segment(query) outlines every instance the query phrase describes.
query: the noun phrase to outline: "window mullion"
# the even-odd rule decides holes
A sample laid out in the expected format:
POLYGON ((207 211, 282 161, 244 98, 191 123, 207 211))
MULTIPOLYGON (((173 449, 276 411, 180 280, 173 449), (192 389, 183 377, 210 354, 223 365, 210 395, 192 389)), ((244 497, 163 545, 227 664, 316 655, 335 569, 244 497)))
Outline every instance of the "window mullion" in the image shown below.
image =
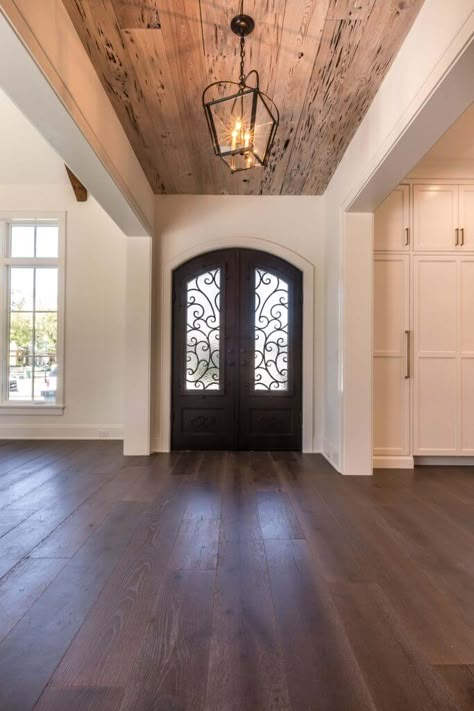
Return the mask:
MULTIPOLYGON (((32 335, 32 396, 31 398, 34 403, 35 367, 36 347, 36 280, 37 270, 34 266, 33 273, 33 302, 32 335)), ((35 244, 36 242, 36 235, 35 237, 35 244)))

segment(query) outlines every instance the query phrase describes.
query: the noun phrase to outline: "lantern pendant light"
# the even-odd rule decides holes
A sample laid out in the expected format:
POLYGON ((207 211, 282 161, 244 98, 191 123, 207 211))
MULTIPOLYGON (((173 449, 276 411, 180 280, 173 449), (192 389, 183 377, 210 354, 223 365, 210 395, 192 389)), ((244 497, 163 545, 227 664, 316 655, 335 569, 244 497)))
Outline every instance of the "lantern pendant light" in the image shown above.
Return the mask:
POLYGON ((249 169, 267 164, 279 122, 279 112, 273 101, 259 89, 259 73, 255 69, 245 75, 245 38, 252 33, 256 23, 251 17, 243 13, 243 0, 240 6, 240 13, 233 18, 230 25, 231 29, 240 39, 240 73, 239 82, 227 80, 213 82, 205 88, 202 99, 215 154, 223 160, 233 172, 249 169))

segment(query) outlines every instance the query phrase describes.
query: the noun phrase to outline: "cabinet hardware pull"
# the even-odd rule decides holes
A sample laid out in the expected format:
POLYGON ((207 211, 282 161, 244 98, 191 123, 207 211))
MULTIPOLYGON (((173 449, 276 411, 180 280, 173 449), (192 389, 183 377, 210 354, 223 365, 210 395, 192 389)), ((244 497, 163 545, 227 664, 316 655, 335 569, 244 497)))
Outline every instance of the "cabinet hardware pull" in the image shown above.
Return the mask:
POLYGON ((405 230, 405 246, 408 246, 409 244, 409 227, 406 227, 405 230))
POLYGON ((464 228, 461 228, 460 233, 461 231, 461 246, 464 246, 464 228))
POLYGON ((406 342, 406 352, 405 375, 405 379, 409 379, 410 377, 410 332, 409 330, 405 330, 406 342))
POLYGON ((455 246, 459 246, 459 228, 456 228, 455 231, 455 236, 456 234, 455 241, 455 246))

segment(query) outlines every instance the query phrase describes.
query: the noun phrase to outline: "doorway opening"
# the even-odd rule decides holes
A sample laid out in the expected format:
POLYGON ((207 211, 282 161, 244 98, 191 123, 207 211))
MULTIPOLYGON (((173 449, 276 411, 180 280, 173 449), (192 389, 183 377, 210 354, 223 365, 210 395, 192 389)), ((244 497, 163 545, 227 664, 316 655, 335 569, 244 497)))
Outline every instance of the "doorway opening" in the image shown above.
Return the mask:
POLYGON ((173 274, 172 449, 285 450, 301 450, 302 438, 302 273, 295 267, 279 257, 258 250, 233 248, 209 252, 183 264, 173 274))

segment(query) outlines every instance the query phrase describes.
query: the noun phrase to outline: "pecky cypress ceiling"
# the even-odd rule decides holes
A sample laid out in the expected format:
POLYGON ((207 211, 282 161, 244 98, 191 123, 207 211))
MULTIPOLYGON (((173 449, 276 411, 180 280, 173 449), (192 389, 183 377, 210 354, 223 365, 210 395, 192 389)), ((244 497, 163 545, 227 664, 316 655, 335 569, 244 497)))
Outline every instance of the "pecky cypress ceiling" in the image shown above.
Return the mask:
POLYGON ((155 193, 287 195, 322 195, 424 1, 420 0, 245 0, 244 11, 255 19, 257 27, 246 43, 246 68, 259 70, 262 89, 274 99, 282 116, 268 167, 233 174, 213 153, 201 101, 202 89, 212 81, 238 78, 239 42, 229 28, 231 19, 239 10, 239 0, 62 0, 155 193))

